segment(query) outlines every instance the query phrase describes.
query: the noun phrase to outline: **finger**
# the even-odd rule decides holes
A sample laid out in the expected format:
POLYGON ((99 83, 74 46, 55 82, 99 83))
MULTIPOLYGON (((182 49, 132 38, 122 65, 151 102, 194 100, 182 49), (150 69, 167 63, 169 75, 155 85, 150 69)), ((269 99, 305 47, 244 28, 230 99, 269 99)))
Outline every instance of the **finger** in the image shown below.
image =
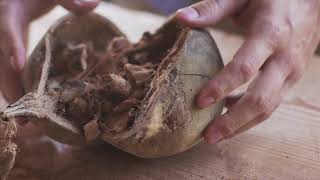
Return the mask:
POLYGON ((8 34, 5 35, 5 39, 2 40, 0 56, 0 65, 1 69, 0 76, 0 89, 8 102, 8 103, 12 103, 19 99, 24 94, 22 85, 21 80, 21 72, 23 68, 26 58, 25 42, 24 33, 21 28, 13 24, 9 24, 9 29, 8 34))
POLYGON ((20 75, 26 58, 25 51, 23 34, 19 33, 19 28, 13 28, 5 37, 2 41, 0 52, 0 65, 1 69, 0 74, 0 89, 3 95, 8 102, 8 103, 12 103, 19 99, 24 94, 20 75))
POLYGON ((251 127, 260 121, 259 117, 264 117, 270 115, 274 108, 278 105, 281 94, 281 88, 289 72, 288 68, 285 63, 277 58, 272 58, 270 63, 266 65, 263 70, 248 89, 247 93, 225 113, 225 114, 209 125, 205 131, 204 136, 207 142, 212 144, 218 142, 234 133, 247 124, 252 121, 251 127), (259 119, 254 122, 255 119, 259 119))
MULTIPOLYGON (((262 122, 266 120, 270 117, 270 114, 262 114, 253 120, 249 122, 245 125, 243 126, 235 132, 230 135, 227 137, 228 139, 233 137, 246 131, 254 127, 262 122)), ((281 88, 280 96, 283 97, 285 94, 289 89, 290 85, 287 84, 291 82, 286 81, 289 79, 287 77, 287 80, 286 80, 281 88)), ((281 98, 280 100, 279 98, 276 104, 276 105, 272 111, 272 112, 276 110, 279 106, 281 102, 281 98)))
MULTIPOLYGON (((15 61, 19 61, 23 62, 23 60, 12 60, 20 57, 17 55, 13 55, 11 59, 11 64, 9 61, 5 61, 5 60, 7 56, 4 56, 3 53, 0 53, 0 66, 2 69, 0 72, 0 89, 6 101, 10 104, 14 103, 15 102, 24 95, 23 87, 22 86, 20 72, 17 72, 17 70, 13 68, 12 63, 15 61)), ((23 126, 27 124, 29 120, 18 118, 15 119, 18 124, 18 125, 23 126)), ((15 51, 17 50, 13 50, 13 52, 15 51)))
POLYGON ((177 19, 182 23, 189 26, 194 27, 204 27, 215 24, 226 17, 230 16, 237 12, 238 10, 242 8, 247 1, 248 0, 205 0, 188 7, 184 8, 177 11, 176 16, 177 19))
POLYGON ((86 13, 96 8, 101 1, 102 0, 57 0, 58 4, 62 5, 65 8, 72 12, 77 14, 81 14, 86 13))
POLYGON ((269 44, 263 37, 258 37, 252 36, 247 39, 237 52, 231 62, 222 70, 215 75, 213 79, 209 81, 207 85, 203 88, 198 95, 197 100, 197 104, 200 108, 204 108, 222 99, 228 95, 232 91, 241 85, 249 81, 257 74, 260 68, 273 52, 273 48, 269 44))
POLYGON ((20 73, 13 69, 10 63, 7 59, 9 59, 9 58, 4 56, 2 52, 0 55, 0 65, 1 69, 0 74, 0 88, 2 92, 3 95, 8 102, 8 103, 12 103, 19 99, 23 94, 23 89, 21 84, 20 73))
MULTIPOLYGON (((233 133, 227 136, 226 135, 226 139, 228 139, 238 135, 256 126, 266 120, 270 117, 270 114, 262 114, 260 115, 254 119, 250 121, 246 124, 237 130, 233 133)), ((272 112, 279 107, 277 106, 275 106, 273 110, 272 111, 272 112)), ((275 103, 279 105, 281 103, 275 103)))

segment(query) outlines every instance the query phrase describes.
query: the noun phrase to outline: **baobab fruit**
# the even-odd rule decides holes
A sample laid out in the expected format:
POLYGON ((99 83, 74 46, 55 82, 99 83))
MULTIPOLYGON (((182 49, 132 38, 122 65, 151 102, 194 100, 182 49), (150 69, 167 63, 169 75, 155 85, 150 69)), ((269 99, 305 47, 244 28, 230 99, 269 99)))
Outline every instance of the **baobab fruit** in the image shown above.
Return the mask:
POLYGON ((82 144, 98 138, 122 150, 137 156, 147 158, 153 158, 173 155, 187 150, 201 141, 203 131, 210 121, 223 110, 223 101, 202 110, 198 109, 194 102, 197 93, 206 82, 219 70, 223 68, 223 63, 216 45, 209 33, 205 30, 188 28, 178 24, 174 19, 170 19, 155 33, 146 33, 138 43, 131 43, 119 29, 104 17, 92 13, 79 17, 69 15, 63 18, 51 28, 33 52, 25 67, 24 74, 24 87, 28 94, 4 111, 4 117, 26 117, 39 126, 51 137, 64 143, 77 144, 82 144))

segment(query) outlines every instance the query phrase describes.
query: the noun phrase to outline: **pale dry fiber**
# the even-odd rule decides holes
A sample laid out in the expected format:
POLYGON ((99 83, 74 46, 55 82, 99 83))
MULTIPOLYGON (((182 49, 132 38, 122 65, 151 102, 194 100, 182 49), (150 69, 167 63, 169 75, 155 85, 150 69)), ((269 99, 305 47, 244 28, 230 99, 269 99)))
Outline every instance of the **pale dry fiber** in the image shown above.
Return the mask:
POLYGON ((194 103, 194 98, 198 92, 218 70, 222 69, 223 64, 215 43, 207 31, 182 26, 171 18, 154 33, 145 32, 139 43, 133 44, 111 23, 106 18, 94 13, 90 13, 79 17, 72 15, 66 16, 53 25, 39 43, 26 63, 23 73, 23 82, 27 94, 16 102, 5 109, 2 117, 13 118, 27 118, 32 122, 40 126, 47 135, 63 143, 80 144, 84 143, 83 127, 91 121, 97 121, 100 129, 100 138, 124 151, 131 153, 139 157, 150 158, 169 156, 185 151, 202 141, 202 132, 213 118, 221 113, 223 106, 223 101, 203 110, 198 109, 194 103))
POLYGON ((4 109, 7 103, 5 101, 2 94, 1 93, 0 91, 0 111, 4 109))
MULTIPOLYGON (((320 87, 319 71, 320 67, 320 57, 314 57, 310 64, 306 73, 302 79, 286 97, 284 102, 268 121, 249 131, 233 139, 214 146, 210 146, 203 144, 183 154, 170 158, 154 160, 142 160, 118 151, 111 147, 105 146, 101 149, 92 149, 85 154, 84 150, 77 153, 82 155, 69 166, 54 175, 45 176, 37 179, 56 179, 60 180, 79 179, 93 179, 97 180, 114 179, 280 179, 319 179, 320 175, 320 97, 318 92, 320 87)), ((154 29, 164 22, 162 18, 148 14, 122 9, 112 5, 103 5, 97 9, 122 27, 132 27, 129 37, 136 39, 145 30, 152 26, 154 29), (136 16, 140 18, 131 19, 136 16)), ((230 59, 243 40, 239 37, 216 31, 211 31, 215 38, 225 60, 230 59)), ((42 24, 35 23, 32 32, 36 32, 42 24)), ((47 25, 53 22, 50 18, 45 20, 47 25)), ((44 175, 44 170, 34 175, 44 175)), ((22 178, 9 178, 13 180, 22 178)))

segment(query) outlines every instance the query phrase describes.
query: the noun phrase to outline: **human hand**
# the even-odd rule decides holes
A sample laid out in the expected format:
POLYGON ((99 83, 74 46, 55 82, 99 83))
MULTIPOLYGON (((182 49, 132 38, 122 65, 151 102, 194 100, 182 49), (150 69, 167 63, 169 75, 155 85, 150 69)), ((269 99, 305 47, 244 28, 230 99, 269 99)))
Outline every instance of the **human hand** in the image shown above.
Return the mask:
POLYGON ((197 103, 200 108, 205 108, 226 97, 234 90, 240 86, 252 80, 246 92, 237 99, 230 107, 227 112, 210 123, 204 133, 204 137, 207 142, 213 144, 242 132, 256 125, 269 117, 271 114, 279 105, 283 96, 294 83, 301 77, 307 62, 312 57, 320 39, 320 0, 293 0, 289 1, 267 0, 205 0, 196 4, 178 11, 176 17, 181 23, 193 27, 205 27, 213 25, 227 17, 231 17, 235 23, 246 30, 246 36, 245 41, 229 63, 199 92, 197 99, 197 103))
MULTIPOLYGON (((23 68, 26 57, 26 48, 29 24, 33 20, 46 13, 58 4, 77 14, 82 14, 91 10, 97 6, 100 0, 30 0, 0 0, 0 31, 1 35, 0 42, 0 90, 8 102, 12 103, 24 95, 20 73, 23 68)), ((66 145, 64 145, 44 136, 42 131, 37 127, 30 123, 26 125, 27 122, 18 118, 17 123, 24 126, 21 129, 19 126, 17 137, 15 137, 15 141, 19 146, 19 151, 17 159, 18 163, 16 165, 22 165, 27 168, 27 172, 34 170, 37 171, 55 170, 65 166, 69 162, 72 155, 70 151, 73 147, 66 145)))
POLYGON ((100 0, 56 0, 58 1, 52 0, 0 0, 0 31, 1 35, 0 42, 0 89, 6 100, 11 104, 24 95, 21 79, 21 73, 26 57, 26 49, 28 30, 29 23, 36 18, 44 14, 54 7, 57 3, 71 11, 78 14, 80 13, 84 13, 91 10, 97 6, 100 0))

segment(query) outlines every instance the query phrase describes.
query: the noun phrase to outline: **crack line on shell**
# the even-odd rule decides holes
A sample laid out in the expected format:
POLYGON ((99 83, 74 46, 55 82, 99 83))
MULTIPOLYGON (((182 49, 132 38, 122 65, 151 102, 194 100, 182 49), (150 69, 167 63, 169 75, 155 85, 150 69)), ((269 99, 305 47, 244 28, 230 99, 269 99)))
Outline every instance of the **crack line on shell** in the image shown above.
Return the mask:
POLYGON ((198 74, 188 73, 183 73, 181 74, 177 74, 179 75, 183 75, 194 76, 198 76, 200 77, 211 78, 207 75, 198 74))

